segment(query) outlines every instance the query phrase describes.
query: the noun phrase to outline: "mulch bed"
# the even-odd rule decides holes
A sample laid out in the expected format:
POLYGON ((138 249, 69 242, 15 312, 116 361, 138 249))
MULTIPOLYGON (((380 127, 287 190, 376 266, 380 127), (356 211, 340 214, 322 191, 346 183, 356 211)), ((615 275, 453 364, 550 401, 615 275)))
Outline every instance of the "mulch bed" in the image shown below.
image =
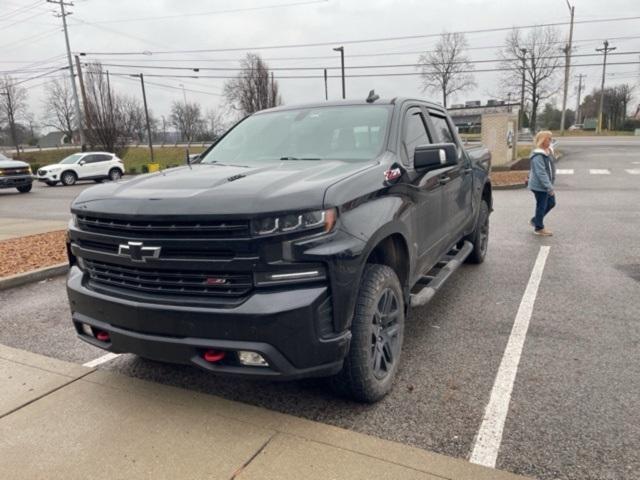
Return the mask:
POLYGON ((519 185, 524 186, 524 183, 528 175, 528 170, 511 170, 509 171, 492 171, 490 175, 492 184, 494 186, 502 187, 503 186, 514 186, 519 185))
POLYGON ((37 269, 62 263, 67 261, 66 246, 66 230, 52 232, 28 236, 0 241, 0 277, 5 277, 37 269))

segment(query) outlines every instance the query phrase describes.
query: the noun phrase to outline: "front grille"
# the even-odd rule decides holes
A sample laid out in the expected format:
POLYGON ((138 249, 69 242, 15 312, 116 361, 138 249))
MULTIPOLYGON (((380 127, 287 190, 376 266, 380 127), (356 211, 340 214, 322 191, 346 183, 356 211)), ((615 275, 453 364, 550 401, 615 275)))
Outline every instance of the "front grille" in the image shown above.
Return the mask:
MULTIPOLYGON (((219 260, 231 260, 235 258, 235 252, 228 250, 213 250, 205 245, 203 246, 191 243, 192 244, 178 245, 174 246, 170 245, 163 245, 161 251, 160 258, 181 259, 196 259, 219 260)), ((119 244, 110 243, 83 239, 79 239, 75 242, 82 248, 102 253, 117 254, 119 250, 119 244)))
POLYGON ((181 238, 216 238, 245 237, 250 235, 249 221, 237 220, 221 221, 223 220, 203 220, 175 221, 155 220, 151 221, 112 219, 90 216, 78 215, 77 219, 79 228, 86 231, 126 237, 151 237, 156 238, 160 237, 181 238))
POLYGON ((148 269, 127 267, 91 260, 84 260, 90 281, 94 283, 138 292, 184 296, 213 297, 240 297, 247 294, 252 288, 253 282, 251 273, 236 273, 194 272, 163 269, 148 269))
POLYGON ((44 176, 48 173, 44 170, 40 169, 39 171, 38 169, 38 175, 40 176, 44 176))
POLYGON ((26 167, 20 167, 18 168, 5 168, 1 169, 3 172, 4 176, 28 175, 30 170, 26 167))

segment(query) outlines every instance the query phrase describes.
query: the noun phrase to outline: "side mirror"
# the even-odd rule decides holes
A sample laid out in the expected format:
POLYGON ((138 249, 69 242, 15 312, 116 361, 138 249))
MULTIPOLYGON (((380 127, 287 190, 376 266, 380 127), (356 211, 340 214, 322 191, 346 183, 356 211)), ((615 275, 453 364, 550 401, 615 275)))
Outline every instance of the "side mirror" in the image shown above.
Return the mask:
POLYGON ((79 162, 79 166, 80 164, 81 166, 86 164, 86 161, 84 160, 80 160, 79 162))
POLYGON ((440 168, 457 164, 457 147, 452 143, 443 143, 441 144, 433 144, 420 146, 416 147, 414 155, 414 166, 416 170, 428 170, 440 168))

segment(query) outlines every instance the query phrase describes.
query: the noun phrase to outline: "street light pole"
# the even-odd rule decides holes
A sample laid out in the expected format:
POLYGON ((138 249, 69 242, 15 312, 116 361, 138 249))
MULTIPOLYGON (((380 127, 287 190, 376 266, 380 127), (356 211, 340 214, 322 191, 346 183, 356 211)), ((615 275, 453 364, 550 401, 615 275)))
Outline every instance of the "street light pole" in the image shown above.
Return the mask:
POLYGON ((526 58, 527 48, 521 48, 520 51, 522 55, 521 59, 522 61, 522 80, 521 91, 520 114, 520 120, 519 118, 520 126, 520 130, 522 130, 524 123, 524 112, 525 90, 525 84, 526 62, 526 58))
POLYGON ((597 133, 601 133, 602 131, 603 110, 604 90, 606 67, 607 56, 608 52, 616 49, 618 47, 609 47, 609 43, 606 39, 603 44, 605 47, 596 49, 596 51, 604 53, 603 62, 602 78, 601 87, 599 107, 598 116, 597 129, 597 133))
POLYGON ((565 57, 565 72, 561 118, 560 127, 560 135, 564 135, 565 125, 565 120, 567 97, 570 74, 570 67, 572 43, 574 20, 574 15, 575 7, 569 4, 569 1, 567 0, 567 5, 569 8, 571 17, 570 24, 569 40, 564 49, 565 57))
POLYGON ((341 55, 341 66, 342 86, 342 98, 344 99, 346 98, 345 87, 345 81, 344 60, 344 47, 343 46, 339 47, 333 48, 334 51, 339 51, 341 55))

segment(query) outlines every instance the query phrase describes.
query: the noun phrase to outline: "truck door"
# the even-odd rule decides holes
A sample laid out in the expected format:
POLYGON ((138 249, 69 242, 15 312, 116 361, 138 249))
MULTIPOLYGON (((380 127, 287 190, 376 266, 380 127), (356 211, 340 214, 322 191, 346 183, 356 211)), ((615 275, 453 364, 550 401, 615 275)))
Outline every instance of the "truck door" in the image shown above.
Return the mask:
POLYGON ((413 240, 417 254, 419 271, 423 271, 429 268, 438 261, 443 242, 445 233, 442 227, 442 186, 438 180, 438 175, 433 172, 416 172, 413 166, 415 147, 433 143, 426 126, 427 125, 425 115, 419 106, 409 107, 404 116, 401 148, 403 160, 406 160, 407 176, 414 201, 413 224, 416 234, 413 240))
POLYGON ((442 222, 447 230, 448 244, 459 240, 464 230, 468 225, 473 215, 472 197, 473 185, 471 164, 449 122, 447 118, 442 114, 430 111, 429 118, 433 134, 437 143, 452 143, 457 146, 458 154, 458 163, 440 171, 440 182, 442 186, 443 203, 442 208, 442 222))

